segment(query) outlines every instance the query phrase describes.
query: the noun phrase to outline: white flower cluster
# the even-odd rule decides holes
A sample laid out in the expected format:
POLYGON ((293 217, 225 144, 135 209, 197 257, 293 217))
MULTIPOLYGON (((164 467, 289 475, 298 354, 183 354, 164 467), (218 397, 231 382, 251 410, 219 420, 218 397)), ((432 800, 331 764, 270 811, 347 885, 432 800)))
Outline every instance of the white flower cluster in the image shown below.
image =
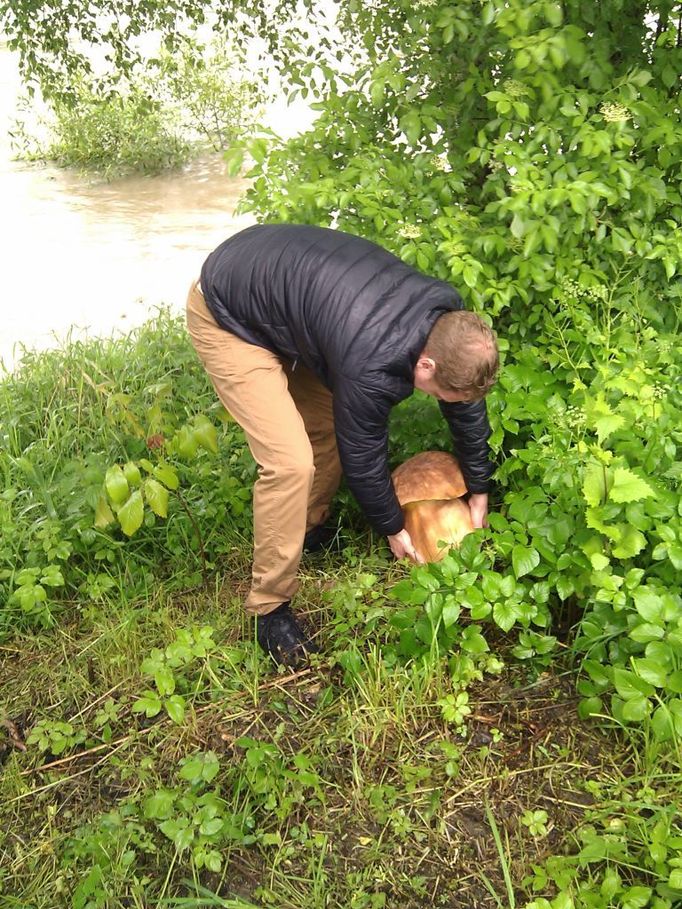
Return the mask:
POLYGON ((606 301, 608 294, 607 286, 599 285, 591 287, 585 287, 581 285, 576 281, 572 279, 565 278, 561 283, 561 288, 564 295, 571 298, 578 299, 590 299, 596 301, 606 301))
POLYGON ((402 227, 398 230, 398 235, 406 239, 417 239, 421 236, 422 232, 420 228, 416 225, 411 224, 407 224, 402 227))
POLYGON ((445 152, 439 155, 434 157, 431 162, 434 169, 439 171, 448 173, 452 171, 450 163, 445 152))
POLYGON ((600 106, 600 108, 602 115, 607 122, 625 122, 629 120, 631 116, 627 108, 623 105, 619 103, 603 102, 600 106))
POLYGON ((586 421, 585 414, 581 408, 573 405, 568 407, 563 415, 564 422, 566 426, 572 429, 576 429, 585 425, 586 421))

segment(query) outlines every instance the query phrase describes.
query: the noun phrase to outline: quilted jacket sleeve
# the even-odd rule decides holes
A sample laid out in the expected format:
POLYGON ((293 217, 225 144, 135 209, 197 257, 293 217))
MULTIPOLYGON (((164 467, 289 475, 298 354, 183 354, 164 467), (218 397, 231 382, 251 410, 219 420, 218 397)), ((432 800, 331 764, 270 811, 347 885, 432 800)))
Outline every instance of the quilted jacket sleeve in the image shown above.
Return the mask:
POLYGON ((440 408, 452 432, 454 452, 459 461, 468 491, 472 493, 483 493, 489 490, 491 477, 494 467, 490 459, 488 440, 491 434, 485 400, 472 403, 440 403, 440 408))
POLYGON ((368 521, 378 533, 389 535, 397 533, 404 528, 403 515, 392 484, 388 459, 388 421, 391 408, 395 402, 379 390, 353 383, 349 383, 334 391, 334 410, 337 444, 342 467, 347 485, 363 510, 368 521))

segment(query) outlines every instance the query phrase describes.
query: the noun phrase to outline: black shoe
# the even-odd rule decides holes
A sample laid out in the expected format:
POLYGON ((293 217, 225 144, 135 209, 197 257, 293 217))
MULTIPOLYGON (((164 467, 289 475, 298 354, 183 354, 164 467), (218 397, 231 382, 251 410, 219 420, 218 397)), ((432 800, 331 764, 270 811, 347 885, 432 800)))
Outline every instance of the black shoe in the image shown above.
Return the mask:
POLYGON ((308 653, 314 652, 318 649, 308 638, 296 619, 290 608, 290 603, 287 601, 271 612, 256 618, 256 633, 258 642, 262 649, 273 658, 276 662, 291 666, 295 666, 305 660, 308 653))
POLYGON ((327 524, 323 524, 312 528, 306 532, 304 539, 303 548, 303 553, 317 553, 327 549, 336 538, 338 534, 338 528, 327 524))

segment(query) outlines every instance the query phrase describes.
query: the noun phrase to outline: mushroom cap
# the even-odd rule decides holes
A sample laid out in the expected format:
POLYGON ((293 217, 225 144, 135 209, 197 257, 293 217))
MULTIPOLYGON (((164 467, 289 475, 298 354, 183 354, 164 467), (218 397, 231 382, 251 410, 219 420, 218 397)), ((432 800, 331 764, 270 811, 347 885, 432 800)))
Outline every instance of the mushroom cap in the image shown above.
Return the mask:
POLYGON ((469 508, 462 498, 444 500, 433 500, 413 502, 404 506, 405 527, 410 535, 414 547, 427 562, 436 562, 444 558, 451 547, 458 547, 464 537, 474 529, 469 508))
POLYGON ((393 483, 397 497, 401 506, 418 501, 455 499, 465 494, 467 490, 457 459, 449 453, 440 451, 427 451, 411 457, 395 469, 392 475, 393 483))

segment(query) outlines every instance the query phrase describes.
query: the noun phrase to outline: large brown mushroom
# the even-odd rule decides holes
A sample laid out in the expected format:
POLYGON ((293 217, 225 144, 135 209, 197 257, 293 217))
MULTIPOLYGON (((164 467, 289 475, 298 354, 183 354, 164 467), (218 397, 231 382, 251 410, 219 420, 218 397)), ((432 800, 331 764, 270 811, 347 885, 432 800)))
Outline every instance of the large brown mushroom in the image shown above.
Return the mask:
POLYGON ((414 456, 399 466, 392 474, 394 487, 405 517, 405 526, 417 551, 429 562, 442 560, 452 546, 458 546, 465 535, 473 530, 469 508, 461 498, 467 491, 459 465, 455 457, 445 452, 429 451, 414 456))

